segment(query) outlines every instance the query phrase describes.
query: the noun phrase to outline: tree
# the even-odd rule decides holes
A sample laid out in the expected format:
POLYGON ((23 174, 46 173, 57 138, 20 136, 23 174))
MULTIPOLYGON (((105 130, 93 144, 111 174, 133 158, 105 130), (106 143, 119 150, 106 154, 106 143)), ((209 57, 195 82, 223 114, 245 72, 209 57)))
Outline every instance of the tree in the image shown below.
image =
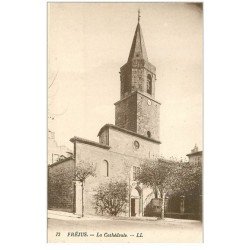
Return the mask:
POLYGON ((111 181, 108 183, 100 184, 94 197, 95 197, 95 205, 97 212, 98 213, 102 213, 100 214, 106 213, 113 216, 117 216, 120 212, 125 212, 126 206, 128 202, 128 186, 127 182, 123 181, 111 181))
POLYGON ((187 194, 191 192, 193 193, 202 194, 202 163, 196 164, 185 163, 184 165, 183 163, 180 171, 181 171, 180 191, 181 189, 182 194, 187 194))
MULTIPOLYGON (((92 164, 85 162, 81 161, 76 167, 75 172, 75 180, 78 181, 82 182, 82 199, 84 196, 84 192, 85 180, 89 177, 91 176, 94 177, 96 176, 96 169, 92 164)), ((82 204, 82 217, 84 213, 84 204, 82 204)))
POLYGON ((86 182, 84 181, 88 178, 87 177, 91 176, 95 177, 96 173, 95 175, 96 170, 94 166, 92 166, 94 165, 86 162, 81 161, 76 167, 75 172, 75 178, 77 181, 86 182))
POLYGON ((147 186, 152 188, 156 194, 159 193, 162 200, 162 209, 161 218, 164 218, 165 197, 167 196, 169 197, 176 194, 189 191, 196 188, 200 185, 201 187, 201 170, 199 173, 200 168, 195 168, 189 164, 175 161, 171 161, 163 159, 158 159, 156 160, 148 160, 141 164, 141 169, 140 173, 137 178, 137 180, 147 186))

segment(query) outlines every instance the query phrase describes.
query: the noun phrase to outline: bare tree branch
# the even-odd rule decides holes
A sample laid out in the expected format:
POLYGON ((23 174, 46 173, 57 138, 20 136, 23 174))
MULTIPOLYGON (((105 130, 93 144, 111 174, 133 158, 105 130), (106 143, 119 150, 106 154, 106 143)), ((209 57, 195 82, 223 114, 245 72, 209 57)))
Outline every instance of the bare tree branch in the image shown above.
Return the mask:
POLYGON ((50 84, 48 88, 49 90, 54 83, 56 78, 57 78, 58 72, 57 70, 56 74, 53 79, 51 84, 50 84))

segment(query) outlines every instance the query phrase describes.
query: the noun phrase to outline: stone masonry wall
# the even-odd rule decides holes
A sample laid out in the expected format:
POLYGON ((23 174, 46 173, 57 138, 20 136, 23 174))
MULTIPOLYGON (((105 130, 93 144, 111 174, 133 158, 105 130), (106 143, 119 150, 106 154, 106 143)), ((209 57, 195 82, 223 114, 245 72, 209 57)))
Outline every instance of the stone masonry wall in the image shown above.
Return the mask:
POLYGON ((137 126, 137 104, 136 95, 133 95, 129 97, 116 104, 115 109, 115 125, 120 127, 123 128, 136 132, 137 126))
POLYGON ((137 90, 142 92, 144 88, 146 80, 145 77, 145 72, 144 74, 145 70, 142 68, 132 68, 132 85, 131 83, 132 88, 131 91, 134 92, 132 91, 137 91, 137 90))
POLYGON ((62 211, 73 212, 74 186, 73 180, 74 176, 74 159, 70 159, 60 163, 58 163, 55 165, 49 166, 48 175, 48 209, 57 210, 62 211))
POLYGON ((145 136, 149 136, 147 134, 148 130, 151 134, 151 138, 158 140, 159 140, 160 120, 160 104, 151 99, 150 98, 151 105, 148 104, 149 99, 139 93, 138 92, 137 103, 137 133, 141 134, 145 136))
MULTIPOLYGON (((129 178, 130 174, 129 163, 132 164, 133 160, 129 159, 129 157, 124 157, 118 154, 116 154, 108 150, 93 146, 81 143, 76 143, 76 165, 79 162, 86 162, 94 165, 96 169, 96 177, 88 177, 85 182, 84 191, 84 215, 92 214, 96 214, 95 206, 94 201, 94 195, 98 186, 102 183, 108 182, 112 180, 126 180, 129 186, 129 178), (106 166, 106 162, 108 162, 109 173, 108 177, 105 173, 107 172, 102 170, 106 166)), ((124 215, 128 215, 129 211, 129 207, 127 207, 127 211, 124 215)), ((138 163, 133 163, 139 165, 139 161, 138 163)))
POLYGON ((143 159, 147 158, 151 158, 152 159, 154 157, 159 156, 159 144, 146 140, 137 136, 131 135, 127 133, 122 132, 115 129, 110 128, 109 131, 109 145, 112 146, 110 150, 119 154, 127 155, 131 157, 139 158, 143 159), (139 148, 135 148, 135 142, 136 140, 139 144, 139 148))
POLYGON ((132 71, 128 64, 121 68, 120 75, 121 88, 120 93, 120 98, 122 99, 126 97, 126 96, 130 94, 131 90, 131 73, 132 71))
POLYGON ((99 136, 99 143, 106 145, 110 144, 109 143, 109 134, 107 129, 106 131, 102 131, 104 132, 99 136))
MULTIPOLYGON (((150 148, 154 152, 159 152, 159 145, 148 141, 143 142, 143 140, 115 130, 109 130, 109 140, 110 149, 106 149, 82 143, 76 143, 76 164, 83 161, 92 164, 96 167, 96 176, 87 178, 84 188, 84 214, 87 215, 96 213, 94 201, 94 195, 98 186, 102 183, 108 182, 112 180, 126 180, 129 186, 132 188, 133 179, 133 166, 138 167, 143 160, 148 157, 150 148), (139 150, 136 150, 133 145, 135 139, 141 142, 139 150), (102 171, 105 166, 108 161, 109 175, 105 175, 106 171, 102 171)), ((145 189, 143 192, 143 199, 146 199, 148 195, 153 190, 145 189)), ((129 204, 128 202, 126 212, 122 215, 129 216, 129 204)))
POLYGON ((149 131, 151 134, 151 138, 159 140, 159 136, 160 132, 159 130, 160 120, 160 104, 152 99, 147 97, 149 95, 143 95, 137 92, 130 96, 120 102, 116 103, 115 118, 115 125, 148 137, 147 132, 149 131), (150 106, 148 102, 150 100, 151 104, 150 106))
POLYGON ((156 70, 154 66, 148 62, 142 59, 133 59, 132 63, 128 63, 121 67, 120 75, 121 87, 121 99, 123 99, 130 94, 135 91, 139 91, 144 93, 147 94, 147 75, 150 74, 152 78, 152 91, 151 98, 155 98, 155 82, 156 78, 155 71, 156 70))

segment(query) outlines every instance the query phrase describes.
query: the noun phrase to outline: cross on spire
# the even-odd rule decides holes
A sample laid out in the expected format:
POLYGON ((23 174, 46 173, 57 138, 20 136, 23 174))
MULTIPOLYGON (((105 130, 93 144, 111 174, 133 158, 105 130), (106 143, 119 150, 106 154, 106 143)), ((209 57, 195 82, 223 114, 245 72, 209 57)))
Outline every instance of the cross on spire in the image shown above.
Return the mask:
POLYGON ((144 41, 140 24, 140 17, 141 17, 140 13, 140 9, 138 9, 138 23, 135 32, 129 56, 128 61, 132 60, 133 58, 138 59, 143 59, 146 61, 148 61, 145 44, 144 41))
POLYGON ((138 9, 138 24, 140 21, 140 17, 141 17, 140 13, 140 9, 138 9))

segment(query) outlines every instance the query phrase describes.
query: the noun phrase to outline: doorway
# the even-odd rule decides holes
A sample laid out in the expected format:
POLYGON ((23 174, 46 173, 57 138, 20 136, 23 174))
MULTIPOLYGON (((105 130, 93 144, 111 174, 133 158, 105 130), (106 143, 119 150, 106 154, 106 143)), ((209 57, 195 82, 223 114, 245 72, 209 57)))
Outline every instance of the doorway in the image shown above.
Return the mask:
POLYGON ((140 199, 138 198, 131 198, 131 216, 139 216, 140 213, 139 204, 140 199))

